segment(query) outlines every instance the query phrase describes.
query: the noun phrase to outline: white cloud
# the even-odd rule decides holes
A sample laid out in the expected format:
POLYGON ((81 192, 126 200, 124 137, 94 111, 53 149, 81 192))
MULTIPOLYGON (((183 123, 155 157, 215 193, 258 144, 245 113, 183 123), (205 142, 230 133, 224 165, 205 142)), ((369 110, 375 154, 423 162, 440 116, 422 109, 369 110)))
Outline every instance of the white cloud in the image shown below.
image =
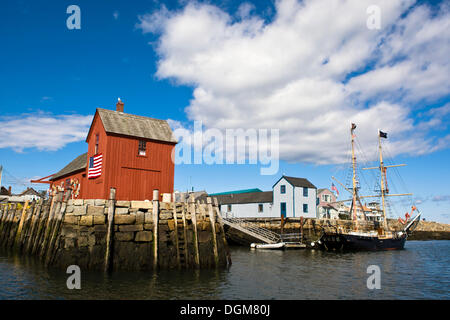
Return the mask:
POLYGON ((266 23, 262 18, 252 14, 251 6, 241 6, 236 14, 237 19, 213 5, 190 2, 180 11, 170 11, 165 8, 150 14, 140 16, 138 26, 144 33, 151 32, 160 34, 156 49, 159 55, 157 76, 194 87, 193 98, 186 110, 189 120, 201 120, 207 128, 229 129, 238 128, 280 128, 280 155, 283 160, 319 163, 335 163, 347 160, 350 121, 358 124, 357 134, 362 145, 374 147, 378 128, 389 133, 390 150, 394 154, 407 153, 422 154, 448 147, 450 138, 430 136, 428 131, 438 116, 429 114, 428 125, 414 119, 412 115, 413 106, 423 99, 430 101, 448 95, 450 87, 450 69, 448 59, 450 35, 448 7, 442 6, 436 16, 425 6, 411 7, 415 1, 368 0, 360 1, 316 0, 312 1, 280 0, 275 3, 276 11, 273 21, 266 23), (366 10, 369 5, 378 5, 381 10, 381 30, 369 30, 366 26, 367 15, 366 10))
POLYGON ((6 117, 0 118, 0 148, 12 148, 17 152, 21 152, 26 149, 33 148, 40 150, 52 151, 60 149, 69 143, 81 141, 85 139, 92 120, 92 116, 76 115, 62 115, 58 116, 49 114, 38 113, 36 114, 24 114, 12 117, 6 117))

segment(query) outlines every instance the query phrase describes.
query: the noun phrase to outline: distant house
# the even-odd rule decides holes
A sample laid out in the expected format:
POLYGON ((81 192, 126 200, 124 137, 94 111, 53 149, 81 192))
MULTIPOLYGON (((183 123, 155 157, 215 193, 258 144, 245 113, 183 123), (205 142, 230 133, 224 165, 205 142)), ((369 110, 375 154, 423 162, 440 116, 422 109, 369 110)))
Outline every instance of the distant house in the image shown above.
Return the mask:
POLYGON ((218 199, 221 213, 224 217, 299 217, 316 217, 316 187, 306 179, 293 177, 282 176, 273 186, 273 191, 239 192, 225 192, 221 194, 209 195, 218 199))
POLYGON ((340 207, 336 203, 336 197, 333 192, 328 189, 324 188, 325 189, 318 189, 317 192, 318 200, 317 209, 317 213, 319 218, 332 219, 339 219, 338 208, 340 207))
POLYGON ((26 190, 22 192, 19 196, 24 198, 24 200, 32 201, 37 200, 43 198, 44 195, 43 194, 38 192, 32 188, 27 188, 26 190))
POLYGON ((207 195, 207 192, 205 191, 200 191, 182 192, 176 191, 174 192, 175 196, 175 202, 187 202, 190 196, 193 195, 195 200, 202 196, 207 195))
POLYGON ((230 193, 212 196, 212 197, 217 198, 222 216, 227 217, 273 217, 272 207, 273 195, 272 191, 264 192, 260 191, 258 192, 235 193, 230 193))
POLYGON ((7 196, 11 195, 11 187, 8 188, 10 189, 6 189, 6 188, 2 186, 0 189, 0 195, 3 196, 7 196))
POLYGON ((299 216, 316 218, 317 216, 316 209, 317 189, 311 182, 304 178, 282 176, 273 186, 273 214, 275 215, 287 217, 301 217, 299 216))
POLYGON ((216 193, 210 194, 210 196, 222 195, 233 194, 250 193, 258 192, 262 192, 262 190, 258 188, 254 188, 252 189, 246 189, 231 191, 216 193))

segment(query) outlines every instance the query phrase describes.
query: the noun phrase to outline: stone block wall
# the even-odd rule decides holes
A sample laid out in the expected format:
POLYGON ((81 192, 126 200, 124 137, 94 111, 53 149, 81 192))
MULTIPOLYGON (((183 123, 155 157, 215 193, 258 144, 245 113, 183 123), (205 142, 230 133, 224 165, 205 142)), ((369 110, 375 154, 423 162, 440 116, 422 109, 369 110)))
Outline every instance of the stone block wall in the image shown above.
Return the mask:
POLYGON ((182 203, 151 201, 119 201, 99 199, 62 200, 62 192, 49 201, 0 205, 0 246, 9 250, 16 250, 21 253, 36 255, 47 264, 63 268, 73 264, 89 270, 148 270, 158 268, 199 268, 222 267, 232 264, 219 215, 217 205, 211 203, 182 203))

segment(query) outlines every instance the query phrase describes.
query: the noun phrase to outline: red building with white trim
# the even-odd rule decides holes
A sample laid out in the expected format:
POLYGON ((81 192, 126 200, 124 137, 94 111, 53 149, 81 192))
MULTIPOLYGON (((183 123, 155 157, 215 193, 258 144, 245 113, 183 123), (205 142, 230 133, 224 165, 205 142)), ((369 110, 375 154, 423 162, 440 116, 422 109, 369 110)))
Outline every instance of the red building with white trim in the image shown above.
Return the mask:
POLYGON ((86 141, 88 145, 88 151, 78 157, 50 178, 51 188, 72 186, 74 199, 108 199, 110 187, 116 188, 116 200, 139 200, 152 199, 153 190, 158 189, 161 193, 173 193, 174 175, 174 164, 172 157, 176 142, 167 121, 123 113, 124 104, 119 100, 116 106, 116 111, 97 108, 86 141), (89 169, 96 174, 100 171, 100 175, 89 177, 89 169), (94 157, 102 159, 94 162, 94 157))

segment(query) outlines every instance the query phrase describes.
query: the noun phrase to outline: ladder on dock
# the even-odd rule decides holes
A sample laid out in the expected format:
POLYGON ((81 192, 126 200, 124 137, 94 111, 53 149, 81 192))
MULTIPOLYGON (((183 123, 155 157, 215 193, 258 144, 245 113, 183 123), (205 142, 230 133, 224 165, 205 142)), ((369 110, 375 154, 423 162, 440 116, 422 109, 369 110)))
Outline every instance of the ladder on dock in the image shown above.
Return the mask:
POLYGON ((265 228, 256 225, 249 222, 242 218, 229 218, 221 217, 223 223, 250 236, 259 240, 263 242, 263 243, 272 244, 281 242, 281 238, 280 235, 265 228))

